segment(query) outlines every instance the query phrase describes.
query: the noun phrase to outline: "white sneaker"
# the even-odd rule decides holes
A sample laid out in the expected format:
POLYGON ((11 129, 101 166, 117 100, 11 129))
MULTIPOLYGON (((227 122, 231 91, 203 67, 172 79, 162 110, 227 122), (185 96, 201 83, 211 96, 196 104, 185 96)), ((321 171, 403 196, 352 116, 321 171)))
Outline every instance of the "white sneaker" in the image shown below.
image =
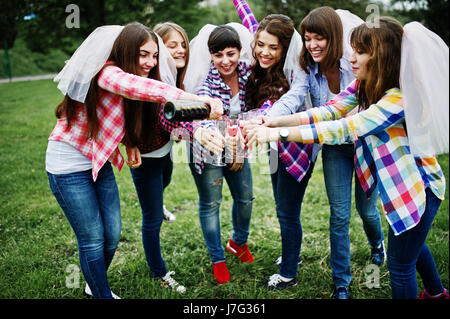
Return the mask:
POLYGON ((172 278, 171 275, 175 273, 174 271, 170 271, 163 277, 160 279, 162 280, 160 285, 165 288, 170 288, 182 294, 184 294, 186 290, 186 288, 175 281, 176 280, 172 278))
POLYGON ((264 286, 269 289, 274 290, 279 290, 295 286, 297 285, 297 279, 295 278, 285 278, 278 274, 273 274, 269 279, 269 280, 264 286))
POLYGON ((163 208, 164 213, 163 217, 163 220, 167 222, 172 222, 176 220, 176 216, 168 210, 167 209, 164 205, 163 208))
MULTIPOLYGON (((88 296, 92 296, 92 292, 88 284, 86 282, 85 291, 84 289, 85 294, 90 295, 88 296)), ((122 299, 119 297, 111 291, 111 292, 113 299, 122 299)))

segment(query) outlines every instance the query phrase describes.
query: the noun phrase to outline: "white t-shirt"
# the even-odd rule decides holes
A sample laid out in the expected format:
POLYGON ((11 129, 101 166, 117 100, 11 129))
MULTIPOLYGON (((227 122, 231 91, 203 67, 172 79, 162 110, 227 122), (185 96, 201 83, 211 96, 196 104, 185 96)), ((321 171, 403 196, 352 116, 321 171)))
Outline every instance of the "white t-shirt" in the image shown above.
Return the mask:
POLYGON ((232 98, 230 102, 230 116, 233 116, 238 114, 241 113, 241 107, 240 102, 239 93, 232 97, 232 98))
POLYGON ((173 146, 173 141, 171 140, 159 149, 156 150, 148 153, 142 154, 141 155, 142 158, 161 158, 168 154, 171 150, 172 144, 173 146))
POLYGON ((74 147, 67 142, 59 141, 49 140, 46 152, 46 169, 49 173, 57 175, 58 174, 66 174, 83 171, 87 170, 92 169, 92 162, 84 155, 74 147))
POLYGON ((334 94, 328 87, 328 92, 327 103, 330 99, 331 100, 337 95, 335 94, 334 94))
MULTIPOLYGON (((57 175, 60 174, 67 174, 84 171, 92 169, 92 162, 73 146, 66 142, 50 140, 47 147, 46 154, 46 169, 49 173, 57 175)), ((145 154, 141 154, 141 157, 146 158, 161 158, 170 153, 173 141, 170 141, 159 149, 145 154)))

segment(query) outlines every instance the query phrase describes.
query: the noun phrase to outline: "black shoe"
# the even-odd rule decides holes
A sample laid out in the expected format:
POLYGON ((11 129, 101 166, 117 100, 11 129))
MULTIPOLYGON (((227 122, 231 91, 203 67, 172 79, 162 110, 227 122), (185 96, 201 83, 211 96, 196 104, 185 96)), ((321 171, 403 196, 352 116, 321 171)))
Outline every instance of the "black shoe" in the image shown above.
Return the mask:
POLYGON ((380 266, 384 263, 385 259, 385 252, 384 241, 383 241, 378 248, 372 248, 371 251, 371 259, 372 263, 378 266, 380 266))
POLYGON ((295 286, 297 285, 297 279, 295 278, 291 279, 290 281, 286 282, 282 280, 280 275, 279 274, 275 274, 271 276, 269 280, 265 285, 266 288, 272 290, 279 290, 295 286))
POLYGON ((333 294, 333 298, 336 299, 350 299, 350 297, 348 293, 348 289, 345 287, 341 286, 336 288, 333 294))

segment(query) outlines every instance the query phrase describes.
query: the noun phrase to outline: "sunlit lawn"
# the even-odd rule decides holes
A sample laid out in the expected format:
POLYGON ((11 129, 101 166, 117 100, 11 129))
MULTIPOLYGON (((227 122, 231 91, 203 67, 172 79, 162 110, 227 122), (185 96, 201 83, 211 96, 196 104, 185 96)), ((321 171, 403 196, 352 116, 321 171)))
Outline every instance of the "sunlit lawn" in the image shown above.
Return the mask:
MULTIPOLYGON (((268 298, 325 299, 331 298, 333 288, 329 260, 329 209, 324 187, 320 157, 308 186, 302 210, 303 241, 302 248, 303 263, 299 266, 297 286, 280 292, 267 291, 262 285, 278 270, 274 263, 281 250, 279 226, 275 211, 270 178, 267 174, 266 158, 253 165, 253 174, 255 199, 249 244, 256 261, 251 264, 242 264, 227 252, 226 256, 232 280, 226 285, 217 285, 213 277, 210 259, 200 229, 197 210, 198 202, 196 188, 183 154, 185 147, 183 141, 174 147, 178 155, 170 185, 165 192, 165 204, 178 217, 174 223, 164 223, 161 231, 162 251, 168 269, 176 271, 175 278, 186 286, 187 292, 182 296, 159 287, 159 282, 151 278, 149 269, 146 263, 141 240, 141 217, 140 208, 128 168, 116 173, 121 198, 122 220, 122 233, 118 249, 109 272, 109 280, 113 291, 123 298, 153 298, 157 299, 174 298, 200 299, 209 298, 263 299, 268 298)), ((45 168, 45 153, 48 137, 55 124, 54 108, 62 98, 55 84, 47 80, 42 81, 0 84, 0 258, 0 298, 83 298, 84 278, 80 277, 80 288, 71 288, 71 265, 79 266, 76 238, 49 188, 45 168)), ((362 228, 362 222, 353 209, 350 234, 351 242, 353 280, 350 288, 352 299, 390 298, 391 294, 388 271, 385 264, 379 270, 379 287, 373 287, 368 283, 373 273, 369 265, 370 250, 362 228)), ((448 288, 449 263, 449 211, 447 195, 435 220, 427 242, 433 252, 444 286, 448 288)), ((222 238, 224 245, 231 235, 231 196, 225 185, 221 211, 222 238)), ((448 179, 448 154, 438 157, 448 179)), ((388 225, 382 216, 383 227, 386 238, 388 225)))

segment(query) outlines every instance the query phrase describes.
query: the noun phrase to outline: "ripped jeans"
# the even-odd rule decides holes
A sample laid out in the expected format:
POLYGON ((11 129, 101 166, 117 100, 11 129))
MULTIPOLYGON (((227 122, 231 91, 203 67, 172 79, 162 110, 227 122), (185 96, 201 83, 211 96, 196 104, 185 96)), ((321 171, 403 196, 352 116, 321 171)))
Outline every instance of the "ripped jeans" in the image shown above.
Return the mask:
POLYGON ((232 239, 236 244, 241 246, 246 244, 249 234, 250 223, 253 199, 251 167, 246 158, 242 170, 235 172, 231 172, 228 166, 221 167, 205 164, 202 174, 198 174, 195 170, 194 165, 190 163, 191 172, 194 178, 197 188, 199 196, 199 215, 200 223, 205 243, 209 251, 212 262, 217 263, 225 260, 224 249, 221 241, 220 218, 219 214, 222 197, 223 178, 225 178, 231 193, 233 199, 232 214, 232 222, 233 228, 232 239))

